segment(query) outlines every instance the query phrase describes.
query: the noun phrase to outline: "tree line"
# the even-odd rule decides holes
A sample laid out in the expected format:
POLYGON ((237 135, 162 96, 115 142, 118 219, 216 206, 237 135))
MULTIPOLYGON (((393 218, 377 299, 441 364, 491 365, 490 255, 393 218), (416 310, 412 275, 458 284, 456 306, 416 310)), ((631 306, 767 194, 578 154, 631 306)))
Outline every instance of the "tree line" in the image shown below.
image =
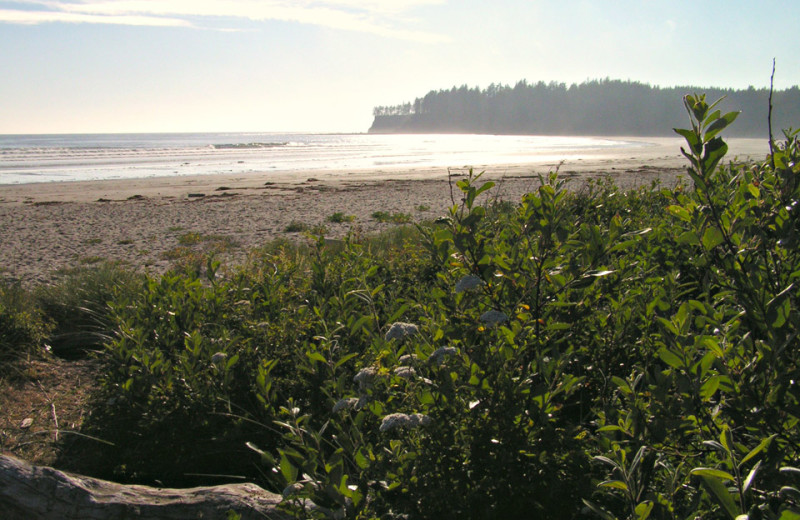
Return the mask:
MULTIPOLYGON (((613 80, 607 78, 575 84, 518 81, 513 87, 494 83, 483 89, 465 85, 429 92, 423 97, 397 105, 374 107, 375 120, 369 132, 402 133, 469 133, 559 135, 671 135, 669 129, 682 125, 686 114, 680 101, 685 95, 703 91, 710 99, 725 98, 720 107, 723 111, 738 110, 741 114, 730 135, 758 137, 767 136, 770 89, 750 87, 742 90, 686 86, 662 87, 630 81, 613 80)), ((788 89, 773 92, 773 129, 789 128, 791 122, 800 120, 800 88, 794 86, 788 89)))

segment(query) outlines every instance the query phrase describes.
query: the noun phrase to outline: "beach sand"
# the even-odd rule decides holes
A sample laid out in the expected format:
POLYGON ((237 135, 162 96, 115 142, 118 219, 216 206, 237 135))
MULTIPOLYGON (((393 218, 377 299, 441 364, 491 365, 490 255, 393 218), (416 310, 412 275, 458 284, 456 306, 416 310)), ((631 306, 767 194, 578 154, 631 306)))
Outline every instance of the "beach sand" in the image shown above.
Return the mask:
MULTIPOLYGON (((374 212, 407 213, 416 221, 443 216, 452 204, 449 170, 442 168, 425 170, 317 171, 307 174, 273 172, 233 176, 217 175, 81 182, 0 185, 0 277, 33 285, 57 280, 59 271, 106 261, 120 261, 133 268, 159 273, 170 267, 169 254, 189 242, 200 248, 205 241, 222 240, 234 245, 220 258, 228 264, 243 261, 247 250, 279 237, 303 239, 304 234, 286 232, 289 223, 303 223, 310 227, 324 225, 330 238, 343 237, 353 226, 366 234, 394 225, 379 222, 371 216, 374 212), (330 223, 326 218, 337 212, 355 216, 354 222, 330 223)), ((475 172, 485 171, 483 179, 497 182, 490 196, 515 201, 538 186, 537 174, 556 170, 576 190, 588 179, 609 176, 621 187, 648 185, 658 178, 665 185, 675 184, 678 175, 684 175, 687 162, 680 153, 680 140, 629 138, 647 145, 578 155, 566 153, 559 157, 541 157, 537 163, 472 166, 475 172)), ((731 139, 731 157, 762 159, 767 150, 766 140, 731 139)), ((466 175, 467 166, 450 170, 453 175, 466 175)))

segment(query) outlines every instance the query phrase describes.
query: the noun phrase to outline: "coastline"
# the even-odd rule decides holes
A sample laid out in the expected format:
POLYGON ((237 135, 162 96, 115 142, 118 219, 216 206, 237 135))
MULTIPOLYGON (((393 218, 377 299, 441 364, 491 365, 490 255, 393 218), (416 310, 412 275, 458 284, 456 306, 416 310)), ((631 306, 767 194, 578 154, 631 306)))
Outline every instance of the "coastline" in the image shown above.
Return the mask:
MULTIPOLYGON (((395 224, 378 222, 372 215, 377 211, 407 214, 414 222, 443 216, 452 204, 447 168, 397 169, 361 171, 315 171, 308 174, 272 172, 243 175, 209 175, 97 181, 0 185, 0 236, 4 236, 0 256, 0 277, 31 285, 55 280, 62 270, 111 261, 159 274, 170 266, 169 254, 185 244, 188 233, 196 237, 200 248, 207 237, 226 241, 229 246, 220 258, 227 265, 244 261, 247 251, 276 238, 302 239, 304 234, 285 230, 290 224, 301 223, 309 227, 324 225, 330 238, 340 238, 353 228, 364 234, 384 230, 395 224), (332 223, 327 218, 338 212, 355 217, 352 222, 332 223)), ((534 163, 471 166, 476 173, 485 171, 483 179, 497 182, 489 196, 515 201, 538 186, 538 175, 557 169, 575 190, 588 180, 608 176, 623 188, 649 185, 656 180, 668 186, 685 174, 685 163, 674 138, 653 139, 631 138, 632 142, 645 142, 643 146, 596 152, 545 157, 534 163)), ((767 141, 730 139, 730 156, 762 158, 767 150, 767 141)), ((455 175, 466 175, 467 166, 450 170, 455 175)))

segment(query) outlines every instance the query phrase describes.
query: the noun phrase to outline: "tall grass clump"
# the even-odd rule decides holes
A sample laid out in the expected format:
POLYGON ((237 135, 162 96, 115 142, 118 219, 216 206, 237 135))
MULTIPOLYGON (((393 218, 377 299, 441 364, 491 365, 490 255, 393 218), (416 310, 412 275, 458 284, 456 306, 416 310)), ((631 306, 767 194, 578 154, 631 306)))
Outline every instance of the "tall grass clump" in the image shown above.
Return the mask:
POLYGON ((48 339, 54 354, 67 357, 81 355, 90 350, 96 350, 109 341, 114 327, 112 316, 112 302, 129 293, 138 291, 141 285, 141 276, 133 271, 115 263, 105 262, 97 266, 77 268, 62 272, 55 282, 37 287, 33 292, 38 306, 41 310, 53 323, 53 328, 48 339))
POLYGON ((0 366, 22 357, 43 353, 52 328, 51 322, 38 305, 35 297, 18 283, 4 281, 0 283, 0 366))

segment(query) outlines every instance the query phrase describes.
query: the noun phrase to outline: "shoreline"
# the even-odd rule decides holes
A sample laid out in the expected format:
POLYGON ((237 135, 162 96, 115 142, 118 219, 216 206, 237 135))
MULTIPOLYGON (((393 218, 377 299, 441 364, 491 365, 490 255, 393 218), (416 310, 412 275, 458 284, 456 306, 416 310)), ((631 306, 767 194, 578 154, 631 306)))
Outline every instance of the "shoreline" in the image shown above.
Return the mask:
MULTIPOLYGON (((223 243, 226 252, 219 257, 226 266, 243 262, 249 250, 278 238, 303 240, 303 233, 286 231, 289 225, 301 223, 309 228, 324 225, 330 238, 340 238, 353 229, 363 233, 379 232, 396 224, 378 222, 373 213, 405 214, 413 221, 429 220, 444 215, 452 204, 448 172, 446 168, 365 170, 361 172, 316 171, 305 174, 210 175, 119 180, 0 185, 0 234, 4 241, 0 253, 0 278, 20 281, 27 286, 58 280, 59 271, 110 261, 157 274, 165 271, 181 247, 198 250, 223 243), (334 212, 354 216, 353 222, 329 222, 334 212)), ((540 162, 508 165, 473 165, 474 172, 486 171, 482 179, 497 182, 490 195, 499 199, 515 201, 538 186, 537 174, 545 174, 557 167, 570 188, 577 189, 588 180, 609 176, 623 189, 652 184, 655 179, 668 186, 685 174, 686 159, 675 149, 664 143, 634 149, 619 150, 594 156, 562 154, 564 162, 547 157, 540 162)), ((754 141, 745 151, 756 158, 768 149, 765 141, 762 151, 754 141)), ((452 170, 453 174, 466 175, 466 167, 452 170)), ((732 152, 744 155, 732 145, 732 152)))

